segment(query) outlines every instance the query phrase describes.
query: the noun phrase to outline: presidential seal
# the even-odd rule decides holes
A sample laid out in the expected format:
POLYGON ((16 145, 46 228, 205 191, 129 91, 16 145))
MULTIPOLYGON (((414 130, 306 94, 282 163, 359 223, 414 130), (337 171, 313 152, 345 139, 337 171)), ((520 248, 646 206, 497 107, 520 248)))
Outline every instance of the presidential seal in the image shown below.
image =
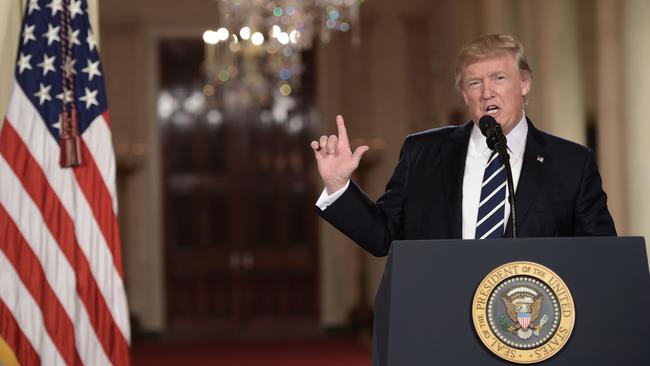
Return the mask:
POLYGON ((491 352, 504 359, 515 363, 526 364, 540 362, 554 355, 566 344, 572 332, 575 320, 575 308, 569 289, 559 276, 546 267, 536 263, 523 261, 505 264, 495 269, 484 278, 477 288, 472 305, 472 317, 475 329, 480 339, 491 352))

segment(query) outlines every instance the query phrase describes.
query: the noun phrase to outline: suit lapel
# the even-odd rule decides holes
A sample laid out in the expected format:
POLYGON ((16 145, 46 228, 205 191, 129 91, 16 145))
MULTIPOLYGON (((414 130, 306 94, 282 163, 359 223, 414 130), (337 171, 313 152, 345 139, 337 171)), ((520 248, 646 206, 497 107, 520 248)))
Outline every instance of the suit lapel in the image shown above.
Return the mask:
MULTIPOLYGON (((517 231, 519 233, 529 211, 535 201, 540 190, 543 186, 546 178, 543 161, 545 153, 545 143, 541 134, 533 125, 531 121, 527 119, 528 125, 528 133, 521 172, 516 192, 516 197, 517 231)), ((505 237, 512 237, 512 227, 511 222, 509 219, 505 237)))
POLYGON ((469 121, 465 126, 456 130, 450 134, 449 142, 450 146, 441 149, 441 158, 444 176, 443 180, 444 184, 444 190, 450 221, 452 238, 462 238, 462 192, 464 171, 467 151, 469 140, 473 126, 473 122, 469 121))

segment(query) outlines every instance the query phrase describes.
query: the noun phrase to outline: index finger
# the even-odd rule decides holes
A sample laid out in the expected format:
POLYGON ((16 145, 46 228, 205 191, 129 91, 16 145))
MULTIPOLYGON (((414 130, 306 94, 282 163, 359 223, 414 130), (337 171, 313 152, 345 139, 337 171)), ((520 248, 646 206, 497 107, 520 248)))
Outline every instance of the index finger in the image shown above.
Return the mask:
POLYGON ((339 142, 343 142, 346 144, 350 143, 349 142, 346 128, 345 126, 343 117, 341 115, 337 115, 336 120, 338 130, 338 134, 339 142))

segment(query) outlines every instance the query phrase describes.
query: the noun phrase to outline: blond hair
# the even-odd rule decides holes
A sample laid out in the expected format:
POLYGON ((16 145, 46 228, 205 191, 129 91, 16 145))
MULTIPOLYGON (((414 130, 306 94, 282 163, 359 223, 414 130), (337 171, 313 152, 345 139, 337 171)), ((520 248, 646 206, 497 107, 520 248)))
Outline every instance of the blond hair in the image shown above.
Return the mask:
POLYGON ((513 57, 517 65, 522 78, 527 77, 532 77, 532 70, 526 59, 524 52, 524 46, 512 36, 507 34, 489 34, 475 39, 463 47, 458 55, 455 73, 455 87, 458 92, 462 91, 463 73, 466 67, 471 64, 489 58, 509 54, 513 57))

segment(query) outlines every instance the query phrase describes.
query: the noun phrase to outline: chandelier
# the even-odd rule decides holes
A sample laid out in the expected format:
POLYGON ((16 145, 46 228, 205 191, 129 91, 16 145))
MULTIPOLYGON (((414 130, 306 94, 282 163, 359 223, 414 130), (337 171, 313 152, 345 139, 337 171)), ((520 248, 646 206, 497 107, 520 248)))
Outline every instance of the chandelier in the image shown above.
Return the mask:
POLYGON ((206 96, 210 96, 217 92, 221 93, 225 109, 240 109, 255 106, 268 106, 273 102, 274 96, 287 97, 300 87, 300 79, 304 70, 301 53, 312 48, 316 38, 327 43, 335 32, 352 32, 353 43, 359 43, 359 8, 363 0, 217 0, 219 9, 219 23, 217 29, 204 31, 203 38, 205 45, 205 62, 204 67, 206 82, 203 91, 206 96))

